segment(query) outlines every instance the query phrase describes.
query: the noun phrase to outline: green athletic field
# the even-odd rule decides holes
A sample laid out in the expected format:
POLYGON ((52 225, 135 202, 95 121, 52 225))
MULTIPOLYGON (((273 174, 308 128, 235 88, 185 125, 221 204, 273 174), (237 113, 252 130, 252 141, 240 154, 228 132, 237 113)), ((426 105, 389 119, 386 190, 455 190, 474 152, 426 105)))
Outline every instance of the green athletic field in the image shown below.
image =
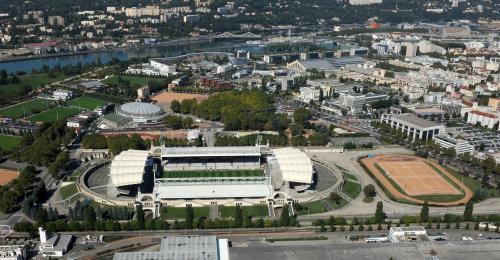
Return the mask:
POLYGON ((1 135, 0 136, 0 148, 5 151, 11 151, 15 149, 21 143, 22 139, 23 138, 19 136, 1 135))
POLYGON ((150 81, 161 82, 165 82, 165 79, 161 79, 148 77, 134 76, 112 76, 102 81, 104 84, 112 86, 118 86, 121 84, 118 79, 118 77, 121 77, 124 81, 128 81, 130 84, 130 86, 134 86, 141 87, 147 85, 150 81))
POLYGON ((264 171, 262 170, 220 170, 216 171, 178 171, 164 172, 161 178, 191 178, 212 177, 247 177, 264 176, 264 171))
POLYGON ((36 113, 50 109, 49 105, 56 103, 52 100, 42 99, 36 98, 23 103, 0 109, 0 115, 3 116, 15 119, 23 118, 25 116, 29 116, 36 113))
POLYGON ((82 111, 81 109, 70 107, 57 107, 52 109, 51 109, 38 114, 32 116, 28 118, 31 122, 39 122, 48 123, 64 119, 77 114, 82 111))
POLYGON ((69 100, 67 103, 71 106, 89 110, 93 110, 98 107, 105 105, 108 102, 95 98, 86 96, 82 96, 69 100))

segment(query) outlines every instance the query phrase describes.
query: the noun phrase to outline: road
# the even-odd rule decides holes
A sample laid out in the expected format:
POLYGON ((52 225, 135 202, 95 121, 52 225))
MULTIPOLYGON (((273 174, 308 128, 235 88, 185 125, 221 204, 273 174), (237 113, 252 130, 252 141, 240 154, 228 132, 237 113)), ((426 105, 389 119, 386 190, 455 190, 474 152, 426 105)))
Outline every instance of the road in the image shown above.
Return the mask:
MULTIPOLYGON (((422 206, 410 205, 392 201, 382 190, 372 178, 366 174, 357 161, 359 157, 370 154, 397 153, 412 153, 412 151, 399 147, 388 147, 378 148, 374 150, 352 151, 341 153, 318 153, 314 154, 319 158, 328 162, 339 165, 347 169, 357 176, 362 186, 373 184, 376 188, 378 195, 371 203, 367 203, 363 202, 363 195, 361 194, 349 204, 339 209, 333 211, 311 215, 298 216, 300 221, 311 221, 331 216, 360 217, 368 217, 373 216, 376 208, 376 202, 383 201, 384 211, 389 218, 399 218, 404 215, 419 215, 422 206)), ((474 214, 479 214, 483 215, 490 214, 498 214, 500 211, 500 198, 491 198, 484 201, 474 204, 474 214)), ((462 215, 464 210, 463 206, 455 207, 430 207, 430 215, 436 215, 453 214, 462 215)))

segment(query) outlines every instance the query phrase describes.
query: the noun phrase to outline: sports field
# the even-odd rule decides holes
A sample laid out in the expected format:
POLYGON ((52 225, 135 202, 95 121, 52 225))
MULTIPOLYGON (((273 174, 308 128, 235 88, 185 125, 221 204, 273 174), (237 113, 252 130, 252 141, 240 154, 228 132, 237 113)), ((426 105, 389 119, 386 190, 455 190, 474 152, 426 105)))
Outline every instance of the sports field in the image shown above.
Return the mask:
POLYGON ((124 81, 128 81, 130 85, 130 86, 134 86, 141 87, 146 85, 150 82, 157 82, 161 83, 167 81, 164 79, 155 78, 151 77, 133 76, 112 76, 102 81, 104 84, 112 86, 114 85, 118 85, 119 86, 121 84, 119 78, 120 78, 124 81))
POLYGON ((75 115, 82 111, 82 110, 77 108, 71 107, 57 107, 52 109, 51 109, 38 114, 32 116, 27 119, 31 121, 32 122, 37 122, 48 123, 64 119, 71 116, 75 115))
POLYGON ((463 184, 458 181, 453 175, 437 164, 433 162, 419 157, 407 155, 380 155, 373 157, 365 158, 360 161, 366 168, 378 181, 383 187, 388 192, 395 198, 421 204, 426 200, 431 204, 437 205, 448 206, 464 204, 472 197, 472 192, 463 184))
POLYGON ((193 178, 214 177, 249 177, 264 176, 264 170, 221 170, 219 171, 165 171, 162 176, 162 178, 193 178))
POLYGON ((0 186, 3 186, 9 183, 18 177, 20 173, 16 170, 0 169, 0 186))
POLYGON ((22 137, 18 136, 4 135, 0 135, 0 148, 5 151, 13 151, 21 142, 22 141, 22 137))
POLYGON ((82 96, 69 100, 67 103, 71 106, 77 107, 83 109, 89 110, 93 110, 98 107, 105 105, 108 102, 95 98, 86 96, 82 96))
POLYGON ((17 83, 11 83, 0 86, 0 88, 15 91, 21 87, 21 86, 28 85, 34 88, 38 88, 64 79, 70 76, 66 76, 62 73, 57 73, 53 76, 55 77, 51 77, 46 73, 41 73, 37 74, 31 74, 27 75, 19 76, 19 82, 17 83))
POLYGON ((23 118, 23 117, 32 115, 32 114, 36 113, 50 109, 49 105, 53 105, 56 101, 44 99, 36 98, 31 100, 11 106, 0 109, 0 115, 3 116, 15 119, 23 118))

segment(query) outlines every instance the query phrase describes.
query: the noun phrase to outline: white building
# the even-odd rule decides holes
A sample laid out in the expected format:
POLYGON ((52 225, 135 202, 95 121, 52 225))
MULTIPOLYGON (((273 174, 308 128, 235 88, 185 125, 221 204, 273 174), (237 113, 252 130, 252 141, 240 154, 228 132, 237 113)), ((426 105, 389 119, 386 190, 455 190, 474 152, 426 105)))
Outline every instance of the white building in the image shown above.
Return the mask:
POLYGON ((362 107, 363 105, 386 99, 388 95, 380 94, 369 94, 345 93, 340 93, 339 98, 339 105, 347 109, 352 113, 358 113, 362 111, 362 107))
POLYGON ((430 241, 430 240, 427 235, 425 228, 424 228, 420 226, 416 226, 414 227, 391 227, 390 229, 389 236, 388 236, 390 241, 394 243, 406 242, 425 241, 430 241))
POLYGON ((143 64, 130 66, 124 73, 131 74, 143 75, 158 76, 167 76, 176 74, 176 64, 165 61, 161 59, 151 59, 149 63, 145 63, 143 64))
POLYGON ((47 235, 45 230, 41 227, 39 227, 40 240, 39 251, 44 257, 61 257, 69 251, 73 237, 72 235, 55 235, 47 239, 47 235))
POLYGON ((69 90, 58 89, 53 92, 53 98, 57 99, 58 100, 67 100, 73 97, 73 92, 69 90))
POLYGON ((381 4, 382 2, 382 0, 349 0, 349 4, 354 5, 366 5, 377 4, 381 4))
POLYGON ((434 142, 444 149, 448 149, 450 148, 454 149, 457 155, 463 154, 466 153, 472 154, 474 150, 474 147, 464 140, 458 139, 456 139, 452 137, 444 135, 439 135, 435 136, 434 142))
POLYGON ((436 135, 443 134, 445 130, 445 125, 437 123, 420 118, 412 114, 407 113, 405 114, 383 114, 381 117, 381 122, 389 124, 393 128, 407 134, 412 141, 415 141, 416 139, 425 140, 432 140, 436 135))
POLYGON ((27 251, 25 246, 23 245, 1 245, 0 248, 0 260, 23 260, 27 259, 27 251))
POLYGON ((318 89, 311 87, 307 87, 301 87, 300 90, 300 100, 302 100, 304 102, 308 103, 312 101, 319 101, 320 93, 320 89, 318 89))

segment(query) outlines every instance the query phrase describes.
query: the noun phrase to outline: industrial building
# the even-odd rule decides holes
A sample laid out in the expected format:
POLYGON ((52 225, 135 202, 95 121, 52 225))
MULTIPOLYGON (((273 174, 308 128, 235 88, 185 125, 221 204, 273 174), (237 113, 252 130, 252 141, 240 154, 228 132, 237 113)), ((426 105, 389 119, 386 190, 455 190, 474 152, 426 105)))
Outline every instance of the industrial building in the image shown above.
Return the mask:
POLYGON ((287 64, 287 68, 301 72, 305 72, 312 69, 315 69, 319 71, 330 71, 341 68, 346 65, 353 64, 360 64, 364 63, 364 59, 360 57, 356 56, 351 56, 353 57, 335 58, 316 59, 308 60, 297 60, 287 64))
POLYGON ((0 259, 3 260, 23 260, 27 259, 27 253, 26 246, 24 245, 0 245, 0 259))
POLYGON ((389 236, 388 236, 390 241, 394 243, 409 242, 417 242, 430 241, 430 239, 427 235, 426 229, 420 226, 416 226, 414 227, 391 227, 390 229, 389 236))
POLYGON ((422 140, 433 140, 436 135, 443 134, 445 130, 445 125, 437 123, 420 118, 412 114, 407 113, 405 114, 383 114, 381 117, 381 122, 389 124, 393 128, 407 134, 409 138, 413 141, 417 139, 422 140))
POLYGON ((40 243, 39 248, 39 252, 45 257, 61 257, 68 252, 70 248, 72 243, 73 237, 72 235, 55 235, 47 239, 47 234, 45 230, 41 227, 39 227, 40 243))
POLYGON ((115 253, 113 260, 143 260, 184 259, 225 260, 229 260, 229 244, 228 239, 220 239, 215 236, 169 236, 161 238, 160 250, 155 252, 125 252, 115 253))

